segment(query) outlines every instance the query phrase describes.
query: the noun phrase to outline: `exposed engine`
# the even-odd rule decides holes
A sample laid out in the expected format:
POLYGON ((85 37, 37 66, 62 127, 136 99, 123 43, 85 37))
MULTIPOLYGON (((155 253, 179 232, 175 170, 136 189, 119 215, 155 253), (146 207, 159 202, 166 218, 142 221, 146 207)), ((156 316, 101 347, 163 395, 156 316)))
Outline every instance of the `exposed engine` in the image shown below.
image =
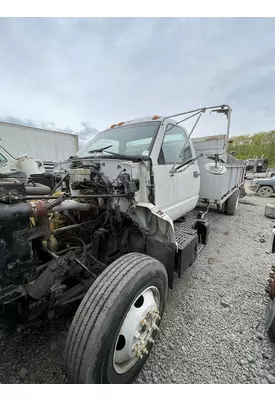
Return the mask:
POLYGON ((80 301, 100 273, 113 261, 130 250, 144 252, 144 237, 127 212, 134 202, 134 195, 139 189, 139 180, 133 180, 125 168, 120 168, 112 180, 103 173, 101 164, 96 162, 85 163, 75 160, 70 162, 69 167, 49 186, 39 183, 37 175, 26 184, 17 179, 9 177, 0 180, 0 316, 3 327, 8 323, 10 328, 32 321, 37 315, 45 314, 52 318, 57 307, 80 301), (121 201, 124 207, 122 212, 121 201))

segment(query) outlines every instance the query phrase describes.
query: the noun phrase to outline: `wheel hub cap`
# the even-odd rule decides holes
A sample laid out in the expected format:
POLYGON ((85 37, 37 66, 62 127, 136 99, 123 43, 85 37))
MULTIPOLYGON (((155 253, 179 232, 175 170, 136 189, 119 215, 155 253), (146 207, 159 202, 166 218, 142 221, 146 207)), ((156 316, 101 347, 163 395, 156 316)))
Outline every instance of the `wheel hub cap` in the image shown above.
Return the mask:
POLYGON ((124 320, 119 333, 116 343, 113 360, 113 365, 116 372, 122 374, 129 370, 137 361, 145 356, 148 352, 149 344, 154 343, 153 337, 158 329, 159 331, 158 325, 161 318, 159 312, 160 297, 158 289, 154 287, 150 287, 143 291, 135 300, 131 306, 124 320))

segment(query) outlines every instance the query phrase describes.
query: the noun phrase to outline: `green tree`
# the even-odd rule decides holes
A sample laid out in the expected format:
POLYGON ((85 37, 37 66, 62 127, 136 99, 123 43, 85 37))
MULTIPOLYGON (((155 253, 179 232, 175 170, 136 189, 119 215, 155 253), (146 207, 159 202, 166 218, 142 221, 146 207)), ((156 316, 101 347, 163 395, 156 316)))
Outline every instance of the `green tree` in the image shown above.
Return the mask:
POLYGON ((255 134, 246 135, 242 135, 230 138, 229 151, 234 151, 237 158, 242 159, 257 158, 262 157, 268 158, 269 162, 269 166, 275 166, 275 130, 271 130, 273 131, 255 133, 255 134))

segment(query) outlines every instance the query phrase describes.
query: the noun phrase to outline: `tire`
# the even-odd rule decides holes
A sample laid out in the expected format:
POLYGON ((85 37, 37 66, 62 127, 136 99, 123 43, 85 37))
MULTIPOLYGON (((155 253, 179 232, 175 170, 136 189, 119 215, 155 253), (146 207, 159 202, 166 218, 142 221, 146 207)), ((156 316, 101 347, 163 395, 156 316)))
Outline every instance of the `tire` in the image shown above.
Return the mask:
POLYGON ((258 189, 257 194, 261 197, 271 197, 273 193, 273 191, 272 187, 268 186, 262 186, 258 189))
POLYGON ((225 203, 221 204, 223 205, 217 204, 217 209, 218 213, 225 213, 226 207, 225 208, 225 203))
POLYGON ((227 201, 226 206, 226 213, 229 215, 235 215, 237 211, 239 199, 240 192, 238 188, 229 198, 227 201))
MULTIPOLYGON (((65 350, 65 362, 69 383, 90 384, 120 384, 131 383, 142 369, 151 350, 159 321, 163 313, 168 293, 168 277, 165 267, 158 261, 148 256, 138 253, 129 253, 112 263, 99 277, 91 287, 83 299, 75 315, 68 334, 65 350), (141 358, 133 359, 133 364, 126 370, 118 371, 115 356, 122 350, 118 347, 124 326, 133 312, 138 312, 138 306, 142 311, 146 303, 144 299, 152 288, 158 292, 159 305, 158 309, 159 313, 158 321, 154 321, 154 329, 146 346, 148 353, 141 358), (143 298, 144 302, 141 306, 136 303, 143 298)), ((126 349, 127 343, 132 344, 133 337, 137 340, 135 335, 130 337, 128 342, 123 340, 126 349)), ((141 325, 141 320, 137 318, 134 322, 138 321, 137 326, 141 325)), ((133 322, 129 326, 132 330, 133 322)))
POLYGON ((268 336, 271 342, 275 343, 275 318, 273 318, 272 322, 268 330, 267 329, 268 336))
POLYGON ((275 324, 274 305, 274 301, 270 299, 269 299, 266 310, 265 320, 265 324, 268 335, 270 340, 274 343, 275 341, 275 324))

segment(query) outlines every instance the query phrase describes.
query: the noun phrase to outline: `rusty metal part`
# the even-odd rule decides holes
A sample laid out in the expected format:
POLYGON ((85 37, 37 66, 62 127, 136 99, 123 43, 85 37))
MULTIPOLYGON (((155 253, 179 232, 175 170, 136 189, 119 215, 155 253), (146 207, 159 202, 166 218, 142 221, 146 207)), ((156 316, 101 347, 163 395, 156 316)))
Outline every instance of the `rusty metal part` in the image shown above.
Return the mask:
POLYGON ((34 216, 37 217, 42 216, 46 214, 55 207, 61 204, 64 200, 64 198, 63 197, 54 198, 56 199, 51 202, 48 202, 48 203, 44 200, 39 200, 34 203, 31 203, 31 208, 34 216))
POLYGON ((69 304, 76 301, 81 300, 95 280, 94 276, 87 279, 82 281, 78 284, 72 288, 64 292, 53 305, 53 307, 60 307, 66 304, 69 304))

